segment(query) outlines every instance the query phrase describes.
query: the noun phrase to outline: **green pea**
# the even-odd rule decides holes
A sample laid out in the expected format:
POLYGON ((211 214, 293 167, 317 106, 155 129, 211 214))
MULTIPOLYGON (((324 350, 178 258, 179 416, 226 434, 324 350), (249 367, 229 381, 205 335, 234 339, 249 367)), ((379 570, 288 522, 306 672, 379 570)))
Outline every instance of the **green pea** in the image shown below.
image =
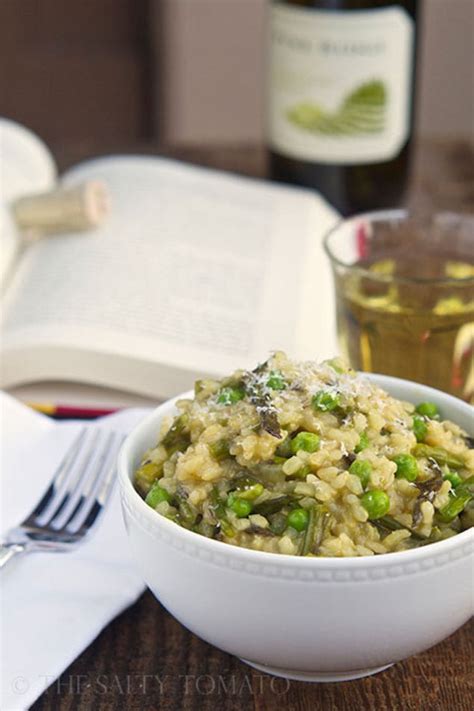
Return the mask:
POLYGON ((317 434, 309 432, 304 431, 299 433, 295 436, 291 442, 291 452, 295 455, 297 451, 301 450, 312 453, 318 450, 320 445, 320 438, 317 434))
POLYGON ((419 472, 418 467, 418 463, 415 457, 410 454, 400 454, 392 458, 397 467, 395 475, 398 478, 402 478, 412 482, 416 481, 419 472))
POLYGON ((359 477, 359 478, 364 489, 369 482, 372 471, 372 466, 369 461, 363 460, 356 460, 350 465, 349 472, 359 477))
POLYGON ((355 453, 359 453, 365 449, 370 445, 368 436, 366 432, 362 432, 360 436, 359 441, 355 448, 355 453))
POLYGON ((366 510, 370 520, 375 520, 384 516, 389 512, 390 506, 390 501, 388 496, 385 491, 374 489, 367 492, 361 496, 360 500, 362 505, 366 510))
POLYGON ((435 403, 429 402, 424 402, 419 404, 416 408, 416 412, 421 415, 429 418, 434 419, 439 418, 439 409, 435 403))
POLYGON ((271 371, 268 378, 266 383, 268 387, 274 390, 282 390, 286 388, 286 383, 282 375, 279 371, 271 371))
POLYGON ((169 492, 160 486, 159 482, 155 482, 145 498, 146 503, 153 508, 156 508, 156 506, 164 501, 169 502, 171 498, 169 492))
POLYGON ((245 518, 252 512, 253 506, 251 502, 236 496, 234 494, 230 494, 227 499, 227 507, 231 509, 235 513, 238 518, 245 518))
POLYGON ((307 510, 302 508, 296 508, 291 511, 288 515, 288 525, 295 529, 296 531, 300 532, 306 529, 308 525, 309 519, 309 514, 307 510))
POLYGON ((312 399, 312 405, 315 410, 324 411, 332 411, 337 408, 340 404, 340 396, 336 393, 331 392, 322 390, 315 394, 312 399))
POLYGON ((428 427, 425 420, 423 416, 416 413, 413 417, 413 431, 418 442, 423 442, 424 438, 425 438, 428 431, 428 427))
POLYGON ((454 471, 450 471, 444 475, 443 478, 445 480, 450 481, 452 488, 454 489, 463 482, 463 481, 462 477, 456 472, 454 471))
POLYGON ((239 387, 225 387, 221 389, 221 390, 217 399, 218 404, 229 405, 234 404, 241 400, 245 397, 245 393, 243 389, 239 387))

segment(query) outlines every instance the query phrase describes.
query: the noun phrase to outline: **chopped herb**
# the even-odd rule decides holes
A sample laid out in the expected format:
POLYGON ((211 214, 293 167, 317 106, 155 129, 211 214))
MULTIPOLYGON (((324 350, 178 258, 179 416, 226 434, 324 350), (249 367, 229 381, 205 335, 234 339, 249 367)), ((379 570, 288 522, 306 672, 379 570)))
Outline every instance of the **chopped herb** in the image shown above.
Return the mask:
POLYGON ((417 482, 416 486, 419 492, 412 513, 413 523, 416 527, 420 523, 422 519, 421 504, 425 501, 432 503, 443 483, 443 478, 441 469, 435 460, 429 460, 431 467, 435 473, 435 476, 430 479, 423 482, 417 482))
POLYGON ((224 503, 220 497, 218 489, 214 487, 211 491, 209 496, 210 502, 209 510, 213 515, 219 528, 226 537, 231 538, 235 536, 235 531, 228 521, 224 503))
POLYGON ((347 466, 349 467, 356 459, 356 457, 355 453, 350 452, 350 453, 345 454, 342 459, 343 463, 347 466))
POLYGON ((273 404, 269 390, 261 380, 256 372, 252 371, 244 376, 244 382, 245 392, 251 402, 255 407, 260 419, 261 428, 276 438, 281 439, 282 435, 276 409, 273 404))

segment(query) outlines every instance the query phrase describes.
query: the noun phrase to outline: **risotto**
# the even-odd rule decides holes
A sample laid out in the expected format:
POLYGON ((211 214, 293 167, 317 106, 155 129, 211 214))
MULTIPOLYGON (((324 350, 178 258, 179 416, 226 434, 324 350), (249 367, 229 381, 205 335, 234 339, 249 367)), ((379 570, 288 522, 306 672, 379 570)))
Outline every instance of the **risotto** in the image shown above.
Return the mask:
POLYGON ((404 550, 444 539, 474 525, 474 440, 456 424, 445 419, 432 402, 410 403, 397 400, 335 359, 321 364, 293 361, 280 351, 251 371, 237 371, 226 379, 196 381, 194 399, 177 402, 178 414, 173 420, 164 422, 156 447, 146 452, 133 480, 136 488, 147 504, 159 514, 196 533, 237 546, 269 552, 303 556, 364 556, 404 550))

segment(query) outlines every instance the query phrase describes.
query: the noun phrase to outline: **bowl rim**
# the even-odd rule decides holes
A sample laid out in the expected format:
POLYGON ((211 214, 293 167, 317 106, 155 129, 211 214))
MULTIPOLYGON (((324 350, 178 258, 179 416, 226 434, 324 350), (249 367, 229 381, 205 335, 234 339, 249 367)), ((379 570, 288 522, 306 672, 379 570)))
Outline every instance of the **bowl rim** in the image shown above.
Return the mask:
MULTIPOLYGON (((235 546, 226 542, 208 538, 178 525, 172 521, 152 510, 133 487, 132 476, 128 462, 132 460, 137 439, 165 414, 167 410, 172 410, 178 400, 192 398, 195 392, 189 390, 163 402, 138 423, 127 436, 120 449, 118 457, 118 475, 121 492, 138 516, 143 517, 154 528, 161 528, 167 535, 182 541, 183 545, 190 543, 216 554, 225 555, 242 561, 270 565, 278 564, 292 568, 327 569, 349 569, 397 566, 418 561, 441 554, 447 554, 469 542, 474 540, 474 528, 470 528, 447 539, 409 550, 379 554, 371 556, 325 557, 302 557, 288 554, 274 553, 235 546)), ((451 395, 425 385, 387 375, 367 373, 357 373, 383 387, 383 383, 419 388, 429 396, 447 401, 466 414, 472 416, 474 409, 467 403, 451 395)))

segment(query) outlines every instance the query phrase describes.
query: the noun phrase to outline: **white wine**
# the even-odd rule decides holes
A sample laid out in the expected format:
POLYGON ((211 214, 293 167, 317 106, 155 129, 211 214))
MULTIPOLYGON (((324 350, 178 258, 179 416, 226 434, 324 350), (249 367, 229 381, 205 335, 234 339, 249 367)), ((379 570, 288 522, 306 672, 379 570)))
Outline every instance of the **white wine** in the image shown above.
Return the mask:
POLYGON ((268 133, 270 152, 270 173, 274 179, 310 187, 320 191, 343 214, 394 206, 401 202, 408 174, 413 120, 413 101, 415 93, 415 73, 417 0, 273 0, 270 9, 271 29, 268 98, 268 133))

